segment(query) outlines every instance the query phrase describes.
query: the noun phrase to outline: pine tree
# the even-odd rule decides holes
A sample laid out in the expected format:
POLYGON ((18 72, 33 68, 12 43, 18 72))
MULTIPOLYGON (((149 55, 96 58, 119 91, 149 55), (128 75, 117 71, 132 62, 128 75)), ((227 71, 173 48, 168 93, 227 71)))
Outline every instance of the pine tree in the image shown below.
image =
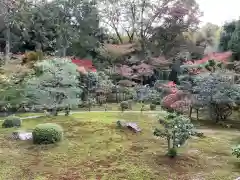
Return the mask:
POLYGON ((79 86, 79 74, 77 71, 77 66, 68 59, 64 59, 56 58, 57 59, 52 59, 39 62, 36 66, 36 76, 32 77, 27 83, 27 96, 32 99, 32 103, 33 103, 39 108, 44 108, 54 110, 65 108, 69 108, 75 107, 81 103, 80 96, 83 90, 79 86))

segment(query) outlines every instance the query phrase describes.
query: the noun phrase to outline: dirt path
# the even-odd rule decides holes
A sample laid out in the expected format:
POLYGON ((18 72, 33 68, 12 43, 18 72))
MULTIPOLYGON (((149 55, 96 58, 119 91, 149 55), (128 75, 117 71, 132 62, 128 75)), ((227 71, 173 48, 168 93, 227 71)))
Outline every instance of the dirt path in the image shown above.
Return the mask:
MULTIPOLYGON (((89 113, 102 113, 100 112, 105 113, 120 113, 123 111, 89 111, 91 112, 87 111, 73 111, 69 114, 71 115, 74 114, 89 113)), ((154 114, 158 113, 165 114, 164 111, 144 111, 141 113, 147 114, 154 114)), ((25 117, 21 117, 22 120, 29 119, 44 117, 46 115, 39 115, 35 116, 31 116, 25 117)), ((123 113, 140 113, 142 112, 140 111, 126 111, 123 113)), ((59 113, 59 115, 64 115, 64 113, 59 113)), ((0 121, 4 121, 2 120, 0 120, 0 121)))

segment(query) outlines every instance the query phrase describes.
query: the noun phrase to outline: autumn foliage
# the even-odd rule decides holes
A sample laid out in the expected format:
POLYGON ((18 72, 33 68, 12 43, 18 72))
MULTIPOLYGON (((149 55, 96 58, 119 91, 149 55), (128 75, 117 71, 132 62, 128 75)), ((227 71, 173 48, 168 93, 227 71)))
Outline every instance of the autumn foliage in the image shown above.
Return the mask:
POLYGON ((175 83, 171 81, 167 84, 164 85, 164 87, 168 87, 170 90, 170 94, 164 97, 162 101, 162 107, 163 107, 169 110, 174 110, 178 112, 183 112, 187 110, 189 106, 189 102, 187 98, 185 98, 184 93, 180 90, 178 90, 175 83))

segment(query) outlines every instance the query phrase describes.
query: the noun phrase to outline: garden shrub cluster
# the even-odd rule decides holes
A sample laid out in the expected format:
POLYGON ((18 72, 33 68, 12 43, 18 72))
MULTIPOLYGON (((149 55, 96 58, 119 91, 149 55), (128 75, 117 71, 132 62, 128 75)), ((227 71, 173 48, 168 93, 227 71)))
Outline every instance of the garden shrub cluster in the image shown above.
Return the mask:
POLYGON ((63 138, 63 130, 61 126, 53 123, 46 123, 44 124, 40 124, 36 126, 32 133, 33 137, 33 143, 36 144, 50 144, 60 142, 63 138))
POLYGON ((150 110, 156 110, 156 106, 157 108, 156 104, 152 104, 154 103, 150 104, 150 110))
POLYGON ((21 127, 22 121, 20 118, 21 117, 14 116, 11 116, 7 117, 4 121, 2 125, 3 128, 8 128, 17 127, 21 127))
POLYGON ((127 110, 129 107, 129 102, 127 101, 122 101, 120 104, 121 111, 127 110))

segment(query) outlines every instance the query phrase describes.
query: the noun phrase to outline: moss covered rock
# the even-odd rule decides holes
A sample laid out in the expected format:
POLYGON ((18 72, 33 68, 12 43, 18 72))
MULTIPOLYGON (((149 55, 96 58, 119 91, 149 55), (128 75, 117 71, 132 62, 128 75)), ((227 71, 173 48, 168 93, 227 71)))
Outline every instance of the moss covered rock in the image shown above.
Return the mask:
POLYGON ((63 139, 63 129, 60 125, 53 123, 46 123, 44 124, 40 124, 36 126, 32 133, 33 137, 33 143, 36 144, 51 144, 59 142, 63 139))

